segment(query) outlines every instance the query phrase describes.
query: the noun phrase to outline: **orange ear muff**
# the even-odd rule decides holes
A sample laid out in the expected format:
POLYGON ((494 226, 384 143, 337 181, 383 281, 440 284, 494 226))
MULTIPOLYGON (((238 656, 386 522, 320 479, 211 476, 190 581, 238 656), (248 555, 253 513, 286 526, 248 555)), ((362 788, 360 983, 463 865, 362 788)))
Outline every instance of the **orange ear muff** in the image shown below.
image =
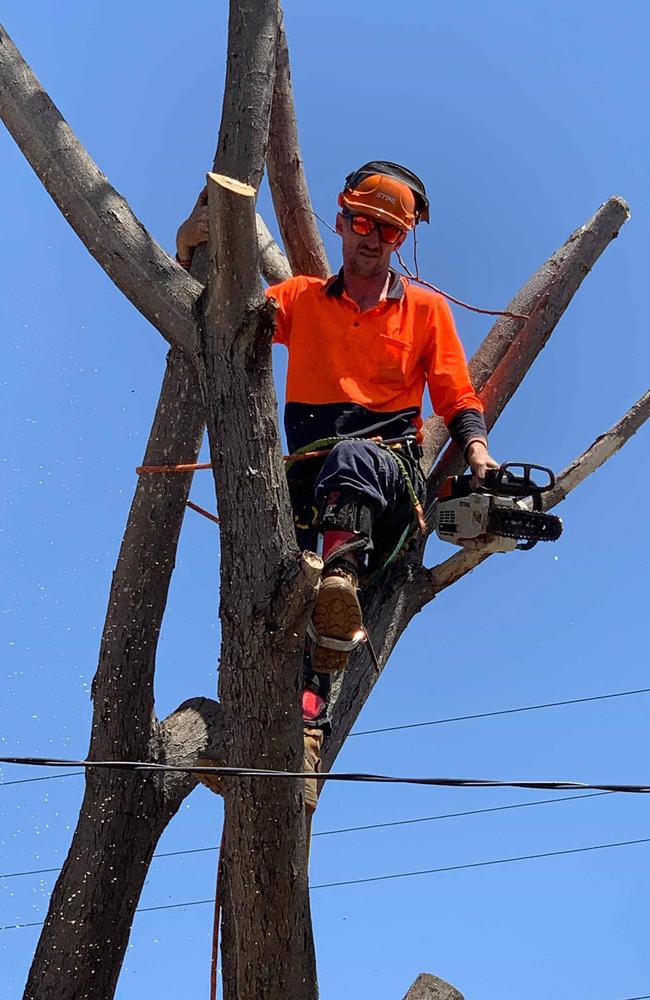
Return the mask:
POLYGON ((339 207, 344 208, 343 194, 341 191, 338 196, 338 203, 339 207))

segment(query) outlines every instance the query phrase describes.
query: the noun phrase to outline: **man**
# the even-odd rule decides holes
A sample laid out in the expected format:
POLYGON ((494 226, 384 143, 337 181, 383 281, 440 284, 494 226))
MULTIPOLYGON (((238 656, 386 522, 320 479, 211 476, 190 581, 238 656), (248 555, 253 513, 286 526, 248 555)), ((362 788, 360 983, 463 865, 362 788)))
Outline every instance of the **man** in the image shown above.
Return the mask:
MULTIPOLYGON (((391 257, 419 221, 428 221, 428 201, 422 181, 404 167, 385 161, 371 161, 349 175, 340 194, 336 228, 342 242, 343 268, 328 280, 299 275, 266 290, 278 302, 275 342, 288 346, 289 356, 284 424, 290 453, 326 449, 327 455, 288 463, 288 479, 298 542, 302 549, 315 549, 322 535, 323 578, 311 621, 305 659, 305 685, 303 695, 306 763, 317 769, 327 716, 331 673, 344 669, 351 650, 365 637, 358 597, 359 580, 380 569, 399 547, 414 521, 414 510, 425 495, 418 440, 424 387, 427 382, 434 409, 444 420, 477 479, 499 464, 489 456, 482 404, 473 389, 449 307, 443 297, 409 282, 390 268, 391 257)), ((207 239, 207 209, 203 192, 193 212, 177 233, 177 261, 189 268, 195 246, 207 239)), ((307 809, 316 808, 315 782, 306 789, 307 809)))

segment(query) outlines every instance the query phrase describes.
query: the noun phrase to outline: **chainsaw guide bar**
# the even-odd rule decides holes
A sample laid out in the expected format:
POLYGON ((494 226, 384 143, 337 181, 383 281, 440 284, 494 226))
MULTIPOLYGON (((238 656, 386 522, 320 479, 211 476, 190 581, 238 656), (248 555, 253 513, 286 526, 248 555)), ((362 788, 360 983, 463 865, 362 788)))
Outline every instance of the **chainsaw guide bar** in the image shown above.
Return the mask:
POLYGON ((517 539, 522 539, 540 541, 557 541, 562 533, 562 521, 558 516, 540 512, 493 506, 490 512, 488 526, 488 531, 501 536, 517 539))

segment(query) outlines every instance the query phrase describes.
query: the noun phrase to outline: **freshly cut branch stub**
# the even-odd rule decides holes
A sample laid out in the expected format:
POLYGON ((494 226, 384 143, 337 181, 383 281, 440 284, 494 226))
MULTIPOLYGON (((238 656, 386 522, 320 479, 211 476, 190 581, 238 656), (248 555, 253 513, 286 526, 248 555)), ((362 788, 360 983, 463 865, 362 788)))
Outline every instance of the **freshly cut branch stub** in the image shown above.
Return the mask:
POLYGON ((246 197, 255 197, 257 192, 255 188, 248 184, 227 176, 212 172, 207 173, 207 182, 213 182, 227 189, 236 194, 246 197))

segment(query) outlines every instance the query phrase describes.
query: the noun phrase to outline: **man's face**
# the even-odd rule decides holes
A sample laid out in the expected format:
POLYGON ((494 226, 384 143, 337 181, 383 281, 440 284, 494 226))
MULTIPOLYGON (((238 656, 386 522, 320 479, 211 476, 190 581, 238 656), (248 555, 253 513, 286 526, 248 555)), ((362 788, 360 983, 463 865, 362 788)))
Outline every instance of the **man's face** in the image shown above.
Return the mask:
POLYGON ((336 218, 336 230, 342 240, 342 253, 344 270, 350 275, 365 278, 369 278, 385 276, 389 267, 391 253, 400 247, 406 236, 406 232, 395 244, 388 244, 381 241, 378 229, 366 236, 357 234, 351 229, 351 219, 339 212, 336 218))

